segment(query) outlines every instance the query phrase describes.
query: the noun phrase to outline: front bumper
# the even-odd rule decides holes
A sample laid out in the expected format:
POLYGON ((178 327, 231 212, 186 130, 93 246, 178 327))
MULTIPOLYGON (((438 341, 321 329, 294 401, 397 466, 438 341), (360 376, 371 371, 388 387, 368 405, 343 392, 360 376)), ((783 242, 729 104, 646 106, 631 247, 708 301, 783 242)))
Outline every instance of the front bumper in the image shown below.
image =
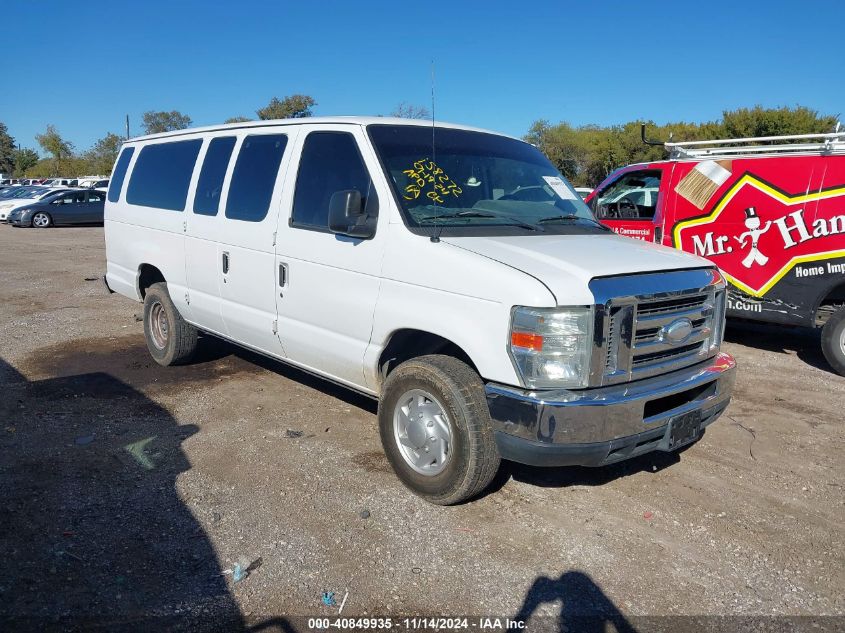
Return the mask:
POLYGON ((702 430, 717 419, 728 405, 735 381, 736 363, 732 356, 723 352, 704 362, 660 376, 615 386, 584 390, 527 391, 493 383, 486 385, 487 399, 499 451, 503 458, 526 464, 541 466, 559 466, 570 465, 601 466, 656 450, 673 451, 683 445, 672 439, 671 420, 692 412, 700 411, 702 430))

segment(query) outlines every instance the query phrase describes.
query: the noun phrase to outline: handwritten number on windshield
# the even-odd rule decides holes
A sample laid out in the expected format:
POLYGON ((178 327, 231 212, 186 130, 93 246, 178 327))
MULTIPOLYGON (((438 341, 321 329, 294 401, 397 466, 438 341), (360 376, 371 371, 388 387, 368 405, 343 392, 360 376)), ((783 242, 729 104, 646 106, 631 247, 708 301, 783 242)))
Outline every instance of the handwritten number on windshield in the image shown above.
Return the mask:
POLYGON ((427 158, 414 162, 412 169, 402 171, 412 181, 404 189, 403 197, 407 200, 416 200, 430 186, 430 191, 425 192, 426 197, 435 203, 444 204, 445 197, 452 196, 457 197, 462 193, 462 189, 434 162, 427 158))

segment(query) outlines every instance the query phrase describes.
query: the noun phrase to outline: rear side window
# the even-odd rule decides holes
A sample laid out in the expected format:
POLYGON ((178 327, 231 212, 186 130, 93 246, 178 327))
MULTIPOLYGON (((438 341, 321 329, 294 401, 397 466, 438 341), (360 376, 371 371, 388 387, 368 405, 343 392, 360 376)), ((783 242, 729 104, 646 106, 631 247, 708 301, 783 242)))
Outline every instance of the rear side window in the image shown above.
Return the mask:
POLYGON ((111 202, 118 202, 129 163, 134 153, 134 148, 128 147, 123 149, 117 161, 110 179, 108 193, 108 200, 111 202))
POLYGON ((191 177, 202 141, 199 139, 147 145, 142 148, 133 168, 127 191, 126 201, 131 204, 177 211, 184 211, 191 177))
POLYGON ((206 153, 197 186, 192 210, 197 214, 213 216, 217 214, 224 178, 235 143, 235 137, 220 137, 212 139, 206 153))
POLYGON ((354 138, 351 134, 339 132, 312 132, 306 139, 303 149, 297 178, 291 225, 305 228, 328 229, 328 215, 331 196, 337 191, 354 189, 360 192, 367 212, 373 216, 377 211, 377 199, 368 173, 354 138))
POLYGON ((227 199, 225 214, 226 218, 255 222, 263 220, 268 213, 270 201, 287 140, 286 135, 252 135, 245 138, 241 147, 233 173, 227 199))

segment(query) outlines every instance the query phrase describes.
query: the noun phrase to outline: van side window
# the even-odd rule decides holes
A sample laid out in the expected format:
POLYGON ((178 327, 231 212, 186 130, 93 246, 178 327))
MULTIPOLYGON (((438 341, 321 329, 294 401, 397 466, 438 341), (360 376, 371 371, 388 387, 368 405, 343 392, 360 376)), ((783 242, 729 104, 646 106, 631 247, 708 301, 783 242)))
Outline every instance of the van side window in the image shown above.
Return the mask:
POLYGON ((260 222, 266 217, 280 165, 287 141, 287 136, 280 135, 250 135, 245 138, 239 152, 229 189, 225 213, 227 218, 253 222, 260 222))
POLYGON ((378 201, 373 185, 354 138, 351 134, 343 132, 312 132, 305 140, 296 181, 296 187, 290 226, 328 231, 328 215, 331 196, 338 191, 355 189, 361 193, 365 209, 371 216, 377 215, 378 201))
POLYGON ((117 161, 110 179, 108 193, 108 200, 111 202, 117 202, 120 197, 123 184, 130 161, 134 153, 134 147, 128 147, 123 149, 117 161))
POLYGON ((658 170, 629 171, 597 194, 594 199, 596 216, 600 219, 651 220, 655 216, 662 172, 658 170))
POLYGON ((211 140, 204 159, 196 190, 193 206, 194 213, 211 216, 216 216, 218 209, 223 182, 235 142, 235 137, 219 137, 211 140))
POLYGON ((201 139, 195 139, 149 145, 142 148, 133 168, 127 191, 126 200, 130 204, 183 212, 185 207, 189 185, 202 141, 201 139))

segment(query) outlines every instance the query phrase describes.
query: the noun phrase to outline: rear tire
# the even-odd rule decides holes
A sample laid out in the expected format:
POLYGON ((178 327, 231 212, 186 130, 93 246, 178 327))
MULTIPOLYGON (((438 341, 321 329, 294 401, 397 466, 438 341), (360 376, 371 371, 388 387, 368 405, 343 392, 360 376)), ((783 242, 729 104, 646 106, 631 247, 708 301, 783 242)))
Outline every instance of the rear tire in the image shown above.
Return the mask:
POLYGON ((197 329, 183 319, 170 298, 165 281, 152 284, 147 290, 144 301, 144 330, 147 346, 151 355, 159 365, 168 366, 187 363, 192 357, 196 349, 198 337, 197 329))
POLYGON ((839 308, 828 320, 822 330, 821 343, 823 353, 826 359, 833 369, 839 374, 845 376, 845 308, 839 308))
POLYGON ((51 216, 45 212, 38 212, 33 215, 31 222, 32 227, 37 228, 50 228, 53 224, 51 216))
POLYGON ((500 459, 493 432, 483 384, 477 373, 465 363, 455 358, 441 355, 428 355, 404 362, 391 372, 383 386, 378 412, 381 441, 389 462, 404 485, 429 502, 440 505, 452 505, 475 496, 488 486, 498 470, 500 459))

